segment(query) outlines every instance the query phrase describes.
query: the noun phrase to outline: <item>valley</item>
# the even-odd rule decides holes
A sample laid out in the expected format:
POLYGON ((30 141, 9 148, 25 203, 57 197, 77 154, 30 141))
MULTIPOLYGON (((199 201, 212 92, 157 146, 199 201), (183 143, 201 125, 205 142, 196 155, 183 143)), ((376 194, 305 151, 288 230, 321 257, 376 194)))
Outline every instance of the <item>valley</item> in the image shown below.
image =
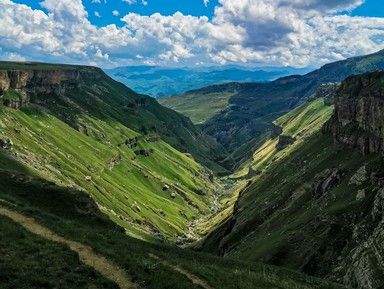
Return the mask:
POLYGON ((305 75, 293 75, 280 78, 270 82, 260 83, 235 83, 212 86, 188 92, 183 95, 166 98, 162 103, 188 116, 201 126, 203 131, 217 140, 229 153, 227 157, 221 164, 229 170, 237 169, 242 163, 250 158, 262 140, 270 131, 272 122, 306 101, 314 95, 321 85, 340 82, 351 75, 384 69, 384 50, 370 55, 356 57, 328 64, 305 75), (225 98, 224 101, 216 102, 218 93, 225 98), (195 115, 205 115, 201 122, 196 120, 195 115), (180 104, 180 99, 186 100, 180 104))
POLYGON ((0 289, 384 289, 384 0, 165 0, 0 0, 0 289))
POLYGON ((164 107, 151 97, 138 94, 107 76, 102 70, 93 67, 34 63, 0 62, 0 225, 6 234, 0 238, 7 259, 0 263, 0 268, 8 285, 12 286, 12 280, 25 279, 26 288, 37 288, 63 281, 63 287, 88 288, 84 278, 95 278, 95 288, 253 288, 364 288, 381 289, 383 270, 383 191, 383 72, 368 72, 380 68, 384 61, 380 53, 328 65, 307 75, 285 77, 269 83, 234 83, 208 87, 159 101, 180 112, 164 107), (19 269, 35 260, 34 270, 44 268, 44 258, 65 259, 64 263, 55 263, 38 278, 19 269), (44 257, 22 262, 15 251, 26 251, 30 245, 44 257), (103 267, 91 265, 76 248, 85 248, 93 260, 103 267), (121 274, 118 278, 104 269, 113 266, 121 274))

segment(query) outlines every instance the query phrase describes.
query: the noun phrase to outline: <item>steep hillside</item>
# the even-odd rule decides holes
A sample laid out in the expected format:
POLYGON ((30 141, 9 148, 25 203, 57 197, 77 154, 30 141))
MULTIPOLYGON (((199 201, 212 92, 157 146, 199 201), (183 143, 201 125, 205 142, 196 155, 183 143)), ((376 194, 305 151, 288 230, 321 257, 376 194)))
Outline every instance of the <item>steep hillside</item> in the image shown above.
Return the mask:
POLYGON ((0 146, 27 166, 39 172, 41 177, 55 182, 60 185, 80 189, 91 193, 100 208, 119 224, 126 228, 130 234, 144 238, 153 236, 175 240, 193 238, 188 232, 188 226, 193 220, 211 212, 211 203, 219 186, 215 181, 211 172, 193 160, 192 156, 178 151, 168 143, 180 148, 191 148, 191 152, 202 148, 203 152, 215 154, 211 149, 216 144, 191 124, 189 120, 168 109, 162 107, 148 97, 137 95, 122 85, 113 81, 96 68, 31 64, 13 64, 5 63, 0 73, 0 88, 2 102, 0 113, 0 146))
POLYGON ((327 105, 325 99, 321 97, 310 101, 307 103, 295 109, 273 122, 273 127, 270 138, 265 141, 254 153, 252 159, 243 164, 243 168, 237 171, 234 175, 236 178, 240 177, 251 178, 256 175, 261 173, 265 169, 272 163, 284 158, 304 142, 313 134, 318 132, 324 124, 330 117, 333 111, 333 106, 327 105))
POLYGON ((21 107, 25 101, 42 106, 51 113, 76 129, 82 129, 77 120, 79 115, 88 114, 97 119, 118 121, 129 128, 144 134, 153 133, 159 134, 162 139, 180 151, 190 153, 198 160, 214 168, 218 168, 214 161, 222 157, 222 147, 198 129, 186 118, 169 109, 165 108, 149 97, 137 94, 122 84, 111 79, 99 69, 94 67, 59 65, 35 63, 20 63, 0 62, 0 94, 4 94, 4 100, 7 105, 14 108, 21 107))
POLYGON ((239 288, 246 289, 325 289, 342 287, 291 271, 257 263, 248 263, 225 259, 168 246, 151 244, 128 237, 123 231, 100 212, 96 203, 85 193, 74 188, 60 187, 41 178, 6 151, 0 149, 0 236, 0 269, 1 287, 8 288, 89 288, 118 288, 175 289, 210 288, 231 289, 239 288), (238 281, 233 282, 234 275, 238 281))
POLYGON ((232 217, 205 240, 204 249, 229 257, 252 261, 257 260, 301 270, 307 273, 338 281, 350 286, 360 288, 382 288, 383 281, 384 228, 383 209, 383 180, 384 172, 382 150, 382 127, 384 100, 384 73, 372 73, 366 75, 351 77, 342 83, 335 100, 335 111, 330 120, 323 127, 324 134, 320 132, 321 125, 330 115, 330 110, 316 104, 317 100, 297 109, 276 121, 275 135, 279 140, 269 139, 255 155, 253 178, 247 187, 241 192, 232 217), (279 146, 282 135, 284 146, 279 146))
POLYGON ((158 100, 161 104, 174 110, 190 118, 194 124, 201 125, 205 123, 218 114, 229 107, 229 101, 231 97, 235 95, 239 84, 234 83, 223 85, 219 85, 202 88, 203 89, 192 90, 178 96, 164 97, 158 100), (218 86, 222 91, 217 91, 218 86))
POLYGON ((319 69, 305 75, 296 75, 285 77, 268 83, 243 83, 214 86, 185 94, 186 100, 180 105, 182 96, 168 99, 163 103, 192 118, 195 123, 204 123, 203 130, 214 138, 233 154, 224 164, 229 168, 243 159, 247 159, 247 153, 259 145, 260 139, 271 130, 271 122, 301 104, 307 99, 314 94, 321 84, 333 82, 340 82, 350 75, 384 69, 384 50, 371 55, 352 58, 346 60, 328 64, 319 69), (220 101, 214 102, 220 94, 220 101))

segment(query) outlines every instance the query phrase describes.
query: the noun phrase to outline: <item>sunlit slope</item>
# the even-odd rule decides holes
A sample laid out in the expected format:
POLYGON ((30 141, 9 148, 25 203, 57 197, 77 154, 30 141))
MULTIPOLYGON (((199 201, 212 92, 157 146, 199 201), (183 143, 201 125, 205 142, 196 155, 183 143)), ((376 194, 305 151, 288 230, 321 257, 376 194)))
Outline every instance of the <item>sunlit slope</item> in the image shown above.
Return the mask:
POLYGON ((206 250, 242 260, 259 261, 300 270, 307 273, 343 283, 349 286, 361 288, 381 288, 383 280, 381 257, 383 234, 381 214, 377 209, 381 207, 382 193, 383 159, 379 154, 362 155, 358 150, 337 144, 330 134, 322 132, 323 125, 332 115, 332 107, 324 106, 322 99, 316 99, 278 119, 275 124, 281 128, 279 136, 272 137, 266 141, 254 155, 249 173, 246 168, 236 176, 250 178, 248 186, 241 192, 232 216, 207 238, 203 247, 206 250), (284 145, 277 150, 281 136, 284 145))
POLYGON ((217 171, 223 170, 215 161, 221 159, 224 151, 218 143, 193 125, 189 119, 168 108, 159 105, 157 101, 147 96, 138 94, 107 76, 102 70, 94 67, 46 64, 42 63, 22 63, 0 62, 0 99, 2 94, 7 95, 11 92, 19 94, 19 99, 23 95, 27 95, 27 100, 22 102, 22 106, 30 102, 38 105, 50 113, 77 130, 83 129, 78 122, 79 116, 87 115, 99 120, 120 123, 126 127, 143 134, 155 132, 166 142, 181 152, 189 153, 200 162, 217 171))
POLYGON ((161 104, 187 116, 191 119, 194 124, 203 124, 220 112, 223 111, 229 107, 229 101, 230 97, 234 95, 234 92, 227 91, 219 92, 209 91, 209 87, 204 89, 189 91, 182 95, 162 98, 158 99, 161 104))
POLYGON ((114 121, 102 121, 86 115, 79 117, 79 124, 86 128, 87 134, 75 130, 55 117, 35 107, 30 107, 20 110, 3 108, 0 117, 1 133, 14 141, 12 150, 24 163, 40 172, 41 175, 62 185, 80 188, 91 193, 99 205, 117 222, 128 229, 131 234, 136 234, 136 227, 153 234, 162 234, 169 238, 174 238, 179 235, 183 236, 187 224, 195 218, 209 212, 209 205, 215 184, 209 180, 209 172, 189 157, 152 135, 141 135, 114 121), (140 155, 141 151, 148 155, 140 155), (130 145, 130 140, 136 144, 130 145))
MULTIPOLYGON (((78 242, 85 245, 101 256, 105 257, 125 271, 135 285, 149 289, 165 289, 169 288, 180 289, 209 288, 232 289, 238 288, 247 289, 336 289, 342 287, 292 271, 256 263, 248 263, 220 258, 174 247, 151 244, 126 236, 123 231, 99 212, 97 206, 87 195, 72 188, 60 187, 35 177, 33 173, 7 154, 0 150, 0 206, 34 218, 36 222, 66 239, 78 242), (194 283, 197 279, 204 283, 204 287, 194 283), (233 281, 235 275, 237 280, 233 281)), ((53 287, 58 285, 73 288, 89 288, 92 284, 94 288, 117 288, 116 284, 101 276, 90 267, 85 265, 79 257, 67 247, 35 235, 25 229, 5 216, 0 216, 0 239, 1 248, 0 273, 2 284, 7 287, 30 288, 53 287)))
POLYGON ((330 117, 333 111, 333 106, 326 105, 323 98, 317 98, 295 109, 274 121, 275 129, 280 131, 263 142, 253 155, 252 159, 245 164, 242 169, 235 173, 235 176, 245 176, 248 172, 256 174, 259 173, 269 165, 278 160, 287 156, 305 141, 311 135, 319 131, 324 124, 330 117), (283 149, 278 149, 278 146, 280 135, 292 138, 292 143, 283 149))

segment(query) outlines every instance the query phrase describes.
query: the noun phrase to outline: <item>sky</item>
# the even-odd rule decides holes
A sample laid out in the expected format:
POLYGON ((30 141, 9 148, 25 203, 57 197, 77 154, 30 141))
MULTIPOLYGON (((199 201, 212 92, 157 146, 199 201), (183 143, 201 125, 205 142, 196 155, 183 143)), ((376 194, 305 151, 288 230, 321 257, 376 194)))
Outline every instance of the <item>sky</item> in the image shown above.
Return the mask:
POLYGON ((255 68, 268 66, 317 67, 326 63, 353 56, 371 53, 384 49, 384 0, 378 0, 120 0, 0 0, 0 60, 33 61, 95 65, 106 68, 129 65, 198 66, 237 64, 255 68))

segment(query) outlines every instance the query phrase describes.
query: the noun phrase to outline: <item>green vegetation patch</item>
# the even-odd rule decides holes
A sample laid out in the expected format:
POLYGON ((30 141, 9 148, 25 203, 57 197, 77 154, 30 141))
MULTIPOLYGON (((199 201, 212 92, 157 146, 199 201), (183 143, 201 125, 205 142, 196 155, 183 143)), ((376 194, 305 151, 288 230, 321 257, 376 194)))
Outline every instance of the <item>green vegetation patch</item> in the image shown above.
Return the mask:
POLYGON ((59 288, 88 289, 88 288, 113 289, 118 289, 117 285, 102 276, 91 268, 80 262, 78 255, 66 247, 53 242, 48 241, 29 232, 6 217, 0 216, 0 227, 1 231, 0 238, 0 288, 5 289, 17 288, 22 289, 59 288))
POLYGON ((190 118, 194 124, 200 125, 205 123, 212 118, 217 114, 222 111, 229 107, 229 99, 235 94, 230 92, 217 93, 213 92, 213 93, 202 94, 191 92, 183 95, 163 98, 160 98, 159 101, 161 104, 174 110, 190 118))
POLYGON ((188 225, 192 220, 210 212, 209 205, 213 197, 213 191, 217 184, 209 181, 209 172, 188 156, 176 150, 152 133, 145 135, 137 133, 118 122, 111 120, 102 120, 83 115, 78 120, 79 132, 60 120, 36 107, 28 107, 21 111, 5 108, 1 115, 0 126, 4 134, 14 141, 13 151, 26 166, 39 172, 40 176, 62 185, 81 189, 91 193, 104 212, 128 230, 136 231, 139 227, 142 236, 160 234, 170 239, 185 235, 188 225), (147 156, 135 154, 135 150, 144 150, 152 152, 147 156))
MULTIPOLYGON (((13 175, 0 171, 0 201, 2 205, 32 217, 38 222, 64 237, 88 245, 96 252, 108 258, 124 269, 140 287, 151 289, 189 289, 201 287, 192 283, 186 276, 157 260, 149 257, 149 253, 157 256, 170 264, 176 265, 199 277, 214 288, 229 289, 241 288, 246 289, 272 289, 279 288, 290 289, 323 288, 342 288, 335 285, 291 271, 270 266, 252 263, 246 263, 181 249, 172 246, 151 244, 126 236, 123 231, 99 212, 97 207, 87 195, 73 189, 63 188, 34 177, 23 175, 13 175)), ((14 241, 20 237, 20 233, 13 233, 1 238, 6 244, 5 248, 12 248, 6 263, 14 262, 24 268, 24 274, 32 276, 33 268, 40 268, 40 264, 34 267, 24 267, 23 260, 18 254, 30 250, 32 239, 41 239, 31 236, 26 243, 22 239, 18 242, 14 241)), ((60 255, 70 259, 72 255, 60 247, 51 251, 56 244, 46 246, 45 241, 41 240, 44 246, 44 253, 39 257, 43 259, 47 254, 60 260, 60 255)), ((14 281, 10 277, 14 273, 9 270, 1 275, 4 281, 0 284, 9 288, 14 281)), ((40 282, 52 283, 56 278, 54 274, 43 274, 40 282)), ((1 231, 22 230, 19 226, 10 229, 8 224, 0 220, 0 227, 1 231)), ((88 273, 80 270, 81 276, 71 275, 75 284, 86 278, 88 273)), ((45 269, 61 272, 57 265, 66 266, 66 261, 61 264, 57 262, 54 267, 45 269)), ((69 275, 63 274, 65 278, 69 275)))

